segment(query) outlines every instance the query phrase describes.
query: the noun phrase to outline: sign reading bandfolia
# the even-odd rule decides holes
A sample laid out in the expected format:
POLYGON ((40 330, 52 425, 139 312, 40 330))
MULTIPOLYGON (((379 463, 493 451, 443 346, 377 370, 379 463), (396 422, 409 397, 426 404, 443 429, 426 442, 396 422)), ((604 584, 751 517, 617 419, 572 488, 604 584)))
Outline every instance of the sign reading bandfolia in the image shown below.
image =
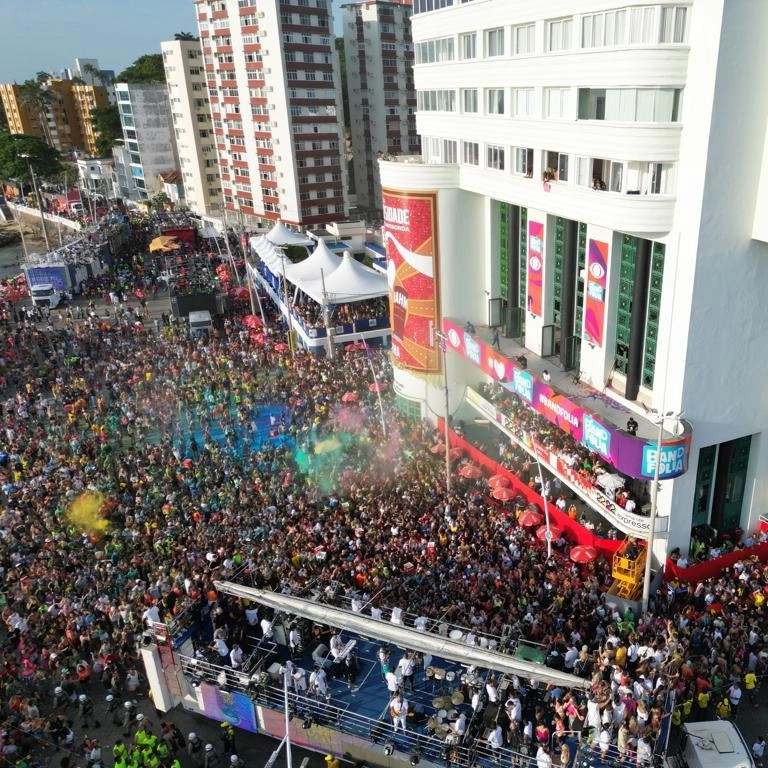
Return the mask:
MULTIPOLYGON (((681 475, 685 471, 686 455, 686 447, 683 443, 676 445, 663 445, 659 458, 659 478, 664 479, 681 475)), ((650 478, 655 477, 656 465, 658 452, 657 445, 644 445, 643 452, 643 476, 650 478)))
MULTIPOLYGON (((656 458, 656 442, 629 434, 618 426, 601 421, 601 417, 589 411, 528 371, 517 366, 475 335, 468 333, 452 320, 443 320, 443 328, 452 350, 469 360, 509 391, 515 393, 522 401, 576 441, 599 454, 619 472, 631 478, 653 478, 656 458)), ((687 471, 691 439, 690 425, 684 424, 684 435, 663 441, 659 478, 664 479, 678 477, 687 471)), ((623 512, 618 508, 615 513, 619 517, 623 512)))

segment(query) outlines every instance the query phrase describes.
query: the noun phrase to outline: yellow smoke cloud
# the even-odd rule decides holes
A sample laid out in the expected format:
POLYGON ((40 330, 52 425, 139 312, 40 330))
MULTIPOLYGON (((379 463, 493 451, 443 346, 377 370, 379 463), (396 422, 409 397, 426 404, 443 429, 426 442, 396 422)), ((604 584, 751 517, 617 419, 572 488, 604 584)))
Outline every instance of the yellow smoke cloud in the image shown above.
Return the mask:
POLYGON ((67 520, 80 531, 93 535, 97 535, 105 533, 110 522, 101 515, 101 510, 106 498, 101 492, 86 491, 76 498, 70 505, 67 511, 67 520))

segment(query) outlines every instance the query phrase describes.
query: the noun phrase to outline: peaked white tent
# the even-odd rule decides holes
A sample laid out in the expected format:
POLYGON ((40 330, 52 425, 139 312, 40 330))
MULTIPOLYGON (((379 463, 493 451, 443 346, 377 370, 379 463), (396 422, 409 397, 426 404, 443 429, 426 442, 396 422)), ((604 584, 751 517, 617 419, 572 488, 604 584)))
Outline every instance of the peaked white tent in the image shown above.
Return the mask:
POLYGON ((265 238, 273 244, 279 246, 302 245, 310 245, 314 242, 312 239, 303 235, 294 232, 290 230, 279 220, 267 234, 265 238))
POLYGON ((272 242, 267 239, 263 234, 259 236, 250 238, 250 243, 251 247, 271 271, 278 274, 282 272, 283 268, 283 260, 285 264, 286 271, 292 263, 278 250, 272 242))
POLYGON ((318 280, 321 276, 321 270, 326 279, 342 264, 342 258, 329 249, 324 238, 320 238, 317 246, 307 259, 286 267, 286 279, 295 284, 299 284, 303 281, 318 280))
POLYGON ((361 301, 388 295, 388 281, 386 275, 377 272, 361 264, 354 259, 349 251, 345 251, 340 266, 329 275, 323 274, 323 279, 297 281, 296 285, 306 294, 319 304, 337 304, 361 301))

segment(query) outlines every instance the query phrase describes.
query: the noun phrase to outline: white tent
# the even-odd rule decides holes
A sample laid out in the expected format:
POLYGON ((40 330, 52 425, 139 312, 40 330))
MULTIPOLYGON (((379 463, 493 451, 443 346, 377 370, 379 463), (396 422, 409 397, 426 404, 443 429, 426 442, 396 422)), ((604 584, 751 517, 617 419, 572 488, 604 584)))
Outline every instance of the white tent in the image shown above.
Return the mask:
POLYGON ((320 238, 317 246, 307 259, 286 267, 286 278, 291 282, 299 284, 303 281, 318 280, 321 276, 321 270, 326 279, 341 265, 341 257, 329 249, 324 239, 320 238))
POLYGON ((251 247, 259 257, 273 273, 281 274, 283 269, 283 262, 284 260, 286 271, 292 264, 264 235, 250 238, 250 243, 251 247))
POLYGON ((313 240, 305 236, 294 232, 290 230, 279 220, 266 235, 266 239, 275 245, 279 246, 300 245, 311 245, 313 240))
POLYGON ((388 281, 386 275, 377 272, 361 264, 354 259, 349 251, 345 251, 340 266, 329 275, 323 274, 324 279, 297 281, 296 285, 306 294, 318 303, 338 304, 366 300, 388 295, 388 281))

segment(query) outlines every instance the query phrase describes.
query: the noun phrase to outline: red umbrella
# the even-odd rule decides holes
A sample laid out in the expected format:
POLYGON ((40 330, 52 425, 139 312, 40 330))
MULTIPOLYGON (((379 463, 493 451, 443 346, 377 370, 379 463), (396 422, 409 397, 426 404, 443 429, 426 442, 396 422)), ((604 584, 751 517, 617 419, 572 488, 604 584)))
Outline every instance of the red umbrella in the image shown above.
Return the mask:
POLYGON ((374 382, 369 385, 369 392, 381 392, 386 390, 387 386, 386 382, 382 382, 378 383, 374 382))
POLYGON ((459 447, 455 447, 449 450, 449 456, 451 460, 456 460, 462 457, 464 453, 463 449, 459 447))
POLYGON ((511 485, 511 481, 504 475, 496 474, 498 475, 494 475, 488 479, 488 483, 489 487, 496 489, 497 488, 508 487, 511 485))
POLYGON ((459 470, 459 475, 467 479, 478 479, 484 475, 481 469, 475 465, 471 464, 464 464, 459 470))
MULTIPOLYGON (((536 530, 536 535, 539 540, 545 541, 547 537, 547 532, 548 530, 546 524, 536 530)), ((557 539, 561 534, 561 529, 554 525, 550 525, 549 530, 551 533, 551 540, 557 539)))
POLYGON ((518 519, 519 524, 524 527, 531 527, 539 525, 544 519, 542 515, 535 511, 528 509, 521 513, 518 519))
POLYGON ((284 342, 280 342, 274 345, 274 350, 280 352, 288 351, 290 346, 286 343, 284 342))
POLYGON ((494 499, 504 502, 506 502, 514 498, 516 494, 512 489, 505 487, 497 487, 492 491, 492 495, 494 499))
POLYGON ((261 328, 263 325, 261 318, 251 314, 244 316, 242 320, 243 324, 248 328, 261 328))
POLYGON ((433 454, 438 454, 445 451, 445 445, 441 443, 439 443, 434 445, 430 448, 430 452, 433 454))
POLYGON ((341 398, 342 402, 347 403, 356 402, 358 399, 358 393, 351 391, 347 391, 341 398))
POLYGON ((580 563, 586 563, 591 562, 597 558, 598 553, 596 549, 589 545, 579 545, 574 547, 570 551, 570 558, 573 562, 580 563))
POLYGON ((260 345, 265 344, 268 340, 268 336, 264 333, 251 333, 251 340, 255 343, 260 345))
POLYGON ((234 301, 247 301, 250 297, 250 293, 248 288, 241 286, 233 288, 230 293, 234 301))
POLYGON ((345 345, 344 348, 345 351, 357 351, 366 349, 366 345, 362 342, 353 342, 345 345))

